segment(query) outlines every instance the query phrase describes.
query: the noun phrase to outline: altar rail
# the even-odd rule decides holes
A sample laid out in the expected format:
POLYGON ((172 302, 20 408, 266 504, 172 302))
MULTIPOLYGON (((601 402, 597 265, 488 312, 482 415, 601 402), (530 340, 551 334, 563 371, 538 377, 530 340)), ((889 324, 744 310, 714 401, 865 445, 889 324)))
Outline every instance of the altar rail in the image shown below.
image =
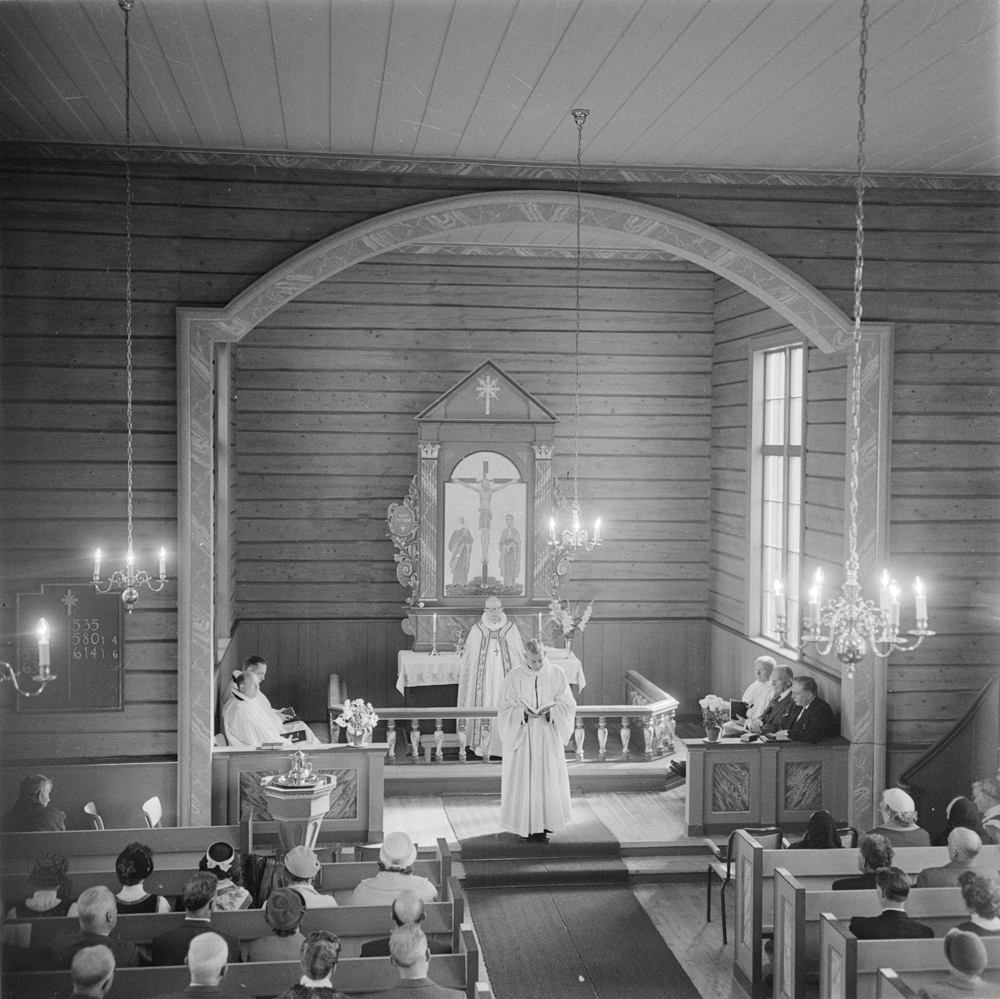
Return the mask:
MULTIPOLYGON (((586 718, 597 718, 598 760, 607 760, 608 718, 621 718, 622 755, 627 757, 632 733, 632 721, 637 722, 643 733, 646 760, 673 753, 678 701, 637 672, 629 670, 626 675, 626 694, 628 703, 623 705, 577 705, 574 738, 577 761, 585 760, 584 746, 586 735, 584 724, 586 718)), ((420 721, 434 720, 435 732, 425 744, 425 762, 437 762, 443 762, 445 744, 458 745, 458 762, 467 763, 467 721, 471 718, 493 719, 497 716, 497 708, 448 707, 414 708, 401 707, 379 708, 375 711, 387 725, 387 762, 394 763, 397 734, 396 721, 410 721, 410 731, 408 737, 410 754, 419 761, 421 742, 420 721), (445 719, 456 719, 458 732, 454 735, 444 733, 443 727, 445 719)), ((330 705, 328 710, 331 732, 335 731, 335 720, 341 710, 340 705, 330 705)))

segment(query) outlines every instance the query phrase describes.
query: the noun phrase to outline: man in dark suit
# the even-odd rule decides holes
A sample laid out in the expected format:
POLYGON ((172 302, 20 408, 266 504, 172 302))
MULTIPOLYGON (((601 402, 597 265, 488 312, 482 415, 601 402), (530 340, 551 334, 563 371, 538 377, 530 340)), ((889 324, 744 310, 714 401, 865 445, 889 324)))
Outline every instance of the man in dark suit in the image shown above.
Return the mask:
MULTIPOLYGON (((424 902, 414 891, 407 889, 399 893, 393 903, 391 912, 392 930, 405 925, 419 925, 425 919, 424 902)), ((389 944, 390 938, 386 937, 366 942, 362 945, 360 957, 390 956, 389 944)), ((451 953, 450 946, 428 938, 427 945, 431 954, 451 953)))
POLYGON ((880 868, 876 876, 876 885, 883 912, 877 917, 853 916, 848 929, 859 939, 932 938, 934 934, 931 928, 910 918, 905 911, 905 902, 910 890, 910 883, 906 874, 897 867, 880 868))
POLYGON ((815 743, 839 735, 839 730, 832 709, 826 701, 818 697, 818 690, 815 680, 808 675, 795 678, 792 687, 792 697, 800 709, 795 719, 787 731, 789 740, 798 742, 815 743))
MULTIPOLYGON (((188 955, 188 948, 192 939, 204 933, 213 932, 211 924, 211 913, 216 896, 218 879, 211 872, 199 872, 186 883, 183 894, 183 903, 187 916, 181 925, 152 939, 152 964, 159 966, 184 964, 188 955)), ((227 942, 229 962, 234 963, 240 961, 240 947, 238 939, 228 934, 218 933, 227 942)))
POLYGON ((799 709, 792 696, 793 674, 791 667, 780 665, 772 669, 771 682, 775 689, 776 695, 760 719, 750 722, 748 728, 751 733, 763 735, 772 735, 778 731, 788 729, 797 717, 799 709))
POLYGON ((115 897, 107 886, 99 885, 84 890, 77 901, 79 929, 74 931, 64 931, 56 937, 51 947, 52 967, 65 969, 70 968, 74 955, 82 949, 102 945, 111 950, 117 967, 133 967, 148 963, 142 953, 129 941, 120 939, 115 930, 117 919, 117 909, 115 897))
POLYGON ((921 888, 960 887, 960 876, 968 870, 974 870, 986 877, 992 877, 996 871, 985 866, 979 858, 982 842, 978 834, 973 830, 962 827, 955 827, 948 836, 949 863, 943 866, 923 869, 916 878, 915 887, 921 888))
POLYGON ((861 875, 835 880, 832 884, 832 890, 876 890, 876 874, 879 869, 892 866, 893 850, 891 843, 882 835, 869 833, 861 837, 858 850, 858 865, 861 875))

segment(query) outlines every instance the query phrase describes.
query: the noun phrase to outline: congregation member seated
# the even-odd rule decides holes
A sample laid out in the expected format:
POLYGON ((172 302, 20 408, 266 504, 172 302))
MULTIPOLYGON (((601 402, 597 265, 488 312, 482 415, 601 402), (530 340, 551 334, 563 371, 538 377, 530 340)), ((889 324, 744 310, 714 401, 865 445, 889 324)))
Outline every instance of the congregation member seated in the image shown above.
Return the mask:
POLYGON ((931 928, 909 917, 905 910, 905 903, 910 891, 910 883, 905 873, 897 867, 880 868, 876 876, 876 887, 883 912, 875 917, 855 916, 850 919, 849 930, 859 939, 870 939, 928 938, 934 935, 931 928))
POLYGON ((187 966, 190 976, 190 985, 182 991, 161 994, 155 999, 188 999, 193 995, 220 993, 225 991, 220 984, 226 972, 229 959, 230 950, 226 940, 218 933, 210 931, 201 933, 190 940, 183 963, 187 966))
POLYGON ((832 709, 826 701, 819 697, 816 681, 811 676, 801 676, 794 679, 792 685, 792 698, 799 711, 786 728, 776 730, 771 734, 766 735, 767 739, 786 740, 797 742, 814 743, 839 735, 839 731, 832 709))
POLYGON ((301 948, 300 961, 304 973, 299 982, 278 997, 278 999, 348 999, 343 993, 333 987, 332 979, 339 957, 341 947, 339 939, 336 935, 327 931, 316 931, 309 934, 301 948))
POLYGON ((959 880, 963 901, 970 913, 970 919, 959 924, 957 929, 981 936, 1000 936, 1000 884, 979 872, 967 871, 960 875, 959 880))
MULTIPOLYGON (((280 728, 283 734, 289 737, 294 741, 305 746, 317 746, 322 744, 315 736, 306 723, 296 719, 295 709, 291 707, 274 709, 264 692, 260 689, 257 696, 261 710, 271 715, 274 721, 280 728)), ((243 671, 252 671, 257 679, 258 687, 262 686, 268 672, 268 664, 262 656, 253 655, 244 660, 243 671)), ((224 695, 224 703, 228 702, 237 688, 235 677, 239 674, 234 672, 232 680, 224 695)))
POLYGON ((50 804, 53 782, 46 775, 34 774, 25 777, 21 783, 18 798, 13 807, 3 818, 3 829, 7 832, 64 831, 66 827, 66 814, 50 804))
POLYGON ((923 869, 916 878, 915 887, 958 887, 960 875, 966 871, 980 866, 979 857, 982 844, 979 836, 971 830, 959 827, 953 830, 949 837, 948 845, 949 862, 942 866, 923 869))
POLYGON ((883 836, 873 833, 864 835, 860 838, 858 850, 858 865, 861 875, 835 880, 832 884, 832 890, 876 890, 876 874, 879 869, 891 867, 893 859, 893 849, 891 843, 883 836))
POLYGON ((754 729, 749 727, 752 722, 760 719, 776 695, 775 687, 771 682, 772 673, 777 664, 773 657, 764 655, 757 658, 754 664, 755 679, 744 691, 740 700, 731 702, 731 720, 723 726, 723 736, 735 736, 754 729))
POLYGON ((868 832, 884 835, 896 848, 931 845, 928 832, 917 825, 917 815, 914 801, 907 793, 898 788, 889 788, 883 792, 881 806, 882 824, 868 832))
POLYGON ((315 852, 308 847, 298 846, 287 852, 284 858, 287 886, 298 893, 306 908, 316 908, 334 907, 338 904, 332 895, 323 893, 316 889, 313 882, 321 867, 315 852))
POLYGON ((71 902, 69 897, 70 885, 67 875, 67 860, 63 857, 52 853, 36 858, 28 879, 30 886, 34 888, 33 894, 10 909, 6 915, 7 920, 36 918, 47 916, 62 917, 70 914, 71 902))
POLYGON ((417 848, 406 833, 398 831, 387 834, 380 850, 379 861, 379 872, 375 877, 362 880, 352 894, 351 905, 390 905, 401 891, 408 889, 414 891, 425 903, 436 901, 437 889, 427 878, 412 874, 412 868, 417 856, 417 848))
POLYGON ((946 846, 948 842, 948 837, 952 830, 960 827, 970 829, 978 835, 983 843, 987 844, 991 843, 991 838, 984 828, 981 815, 975 803, 965 796, 953 798, 946 808, 946 827, 931 843, 935 846, 946 846))
POLYGON ((66 931, 57 936, 51 947, 52 967, 60 969, 70 968, 74 955, 83 948, 104 945, 111 950, 117 967, 133 967, 148 963, 134 944, 111 936, 117 922, 118 912, 115 897, 107 886, 99 885, 86 889, 77 900, 79 930, 66 931))
POLYGON ((215 909, 221 911, 236 911, 250 907, 252 899, 249 891, 242 886, 242 877, 235 850, 228 842, 218 841, 211 845, 199 864, 199 870, 214 874, 218 879, 215 909))
POLYGON ((813 813, 808 822, 806 833, 800 841, 792 845, 790 849, 828 849, 841 848, 842 844, 838 834, 836 823, 828 811, 822 810, 813 813))
POLYGON ((984 829, 991 843, 1000 843, 1000 778, 988 777, 977 781, 973 785, 973 799, 982 816, 984 829))
POLYGON ((291 739, 285 736, 281 726, 276 720, 272 711, 265 708, 259 697, 259 685, 255 674, 251 670, 234 673, 235 689, 231 698, 223 708, 223 727, 226 738, 230 746, 247 749, 256 749, 266 745, 293 746, 291 739))
POLYGON ((117 880, 123 886, 116 896, 116 903, 119 914, 165 912, 171 911, 170 903, 163 896, 151 895, 145 891, 144 882, 154 871, 152 852, 149 847, 141 843, 136 842, 127 845, 117 858, 115 867, 117 880))
POLYGON ((105 944, 82 948, 74 955, 70 969, 73 988, 72 996, 93 999, 103 999, 110 989, 114 979, 115 961, 111 951, 105 944))
MULTIPOLYGON (((398 894, 392 905, 390 933, 400 926, 419 925, 425 918, 424 902, 414 891, 406 889, 398 894)), ((366 942, 362 945, 360 957, 369 957, 390 956, 389 936, 366 942)), ((428 949, 433 953, 442 954, 451 952, 451 947, 447 944, 428 939, 428 949)))
POLYGON ((217 890, 217 878, 209 872, 198 872, 185 884, 182 900, 186 915, 182 924, 152 939, 152 963, 158 966, 179 965, 185 963, 189 945, 195 937, 211 932, 215 933, 225 941, 228 947, 228 960, 233 963, 240 961, 240 945, 237 938, 211 929, 211 917, 217 890))
POLYGON ((426 938, 419 926, 409 925, 398 928, 392 933, 389 944, 390 956, 400 978, 400 983, 394 988, 378 994, 377 999, 460 999, 465 993, 443 987, 430 980, 428 974, 431 957, 426 938))
POLYGON ((949 966, 949 975, 929 986, 918 988, 918 995, 925 999, 958 999, 962 997, 979 997, 983 999, 996 999, 1000 994, 1000 986, 986 981, 981 976, 987 965, 988 957, 985 947, 977 936, 952 929, 945 936, 943 942, 945 956, 949 966))
POLYGON ((281 888, 272 891, 267 900, 264 912, 265 920, 273 931, 270 936, 257 938, 249 942, 248 953, 248 962, 299 960, 305 939, 299 930, 306 908, 301 896, 290 888, 281 888))

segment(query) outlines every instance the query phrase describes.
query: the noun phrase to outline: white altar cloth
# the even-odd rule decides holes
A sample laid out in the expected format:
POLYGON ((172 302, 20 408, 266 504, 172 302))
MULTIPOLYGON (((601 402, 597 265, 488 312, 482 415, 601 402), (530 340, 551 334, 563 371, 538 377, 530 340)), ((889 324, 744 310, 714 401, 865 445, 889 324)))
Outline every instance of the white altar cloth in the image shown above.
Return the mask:
MULTIPOLYGON (((398 654, 398 675, 396 689, 404 695, 407 687, 454 684, 458 685, 462 666, 462 658, 454 652, 444 652, 434 657, 430 653, 401 650, 398 654)), ((570 650, 546 646, 545 653, 552 663, 561 667, 566 672, 568 683, 577 685, 581 691, 587 684, 581 661, 570 650)))

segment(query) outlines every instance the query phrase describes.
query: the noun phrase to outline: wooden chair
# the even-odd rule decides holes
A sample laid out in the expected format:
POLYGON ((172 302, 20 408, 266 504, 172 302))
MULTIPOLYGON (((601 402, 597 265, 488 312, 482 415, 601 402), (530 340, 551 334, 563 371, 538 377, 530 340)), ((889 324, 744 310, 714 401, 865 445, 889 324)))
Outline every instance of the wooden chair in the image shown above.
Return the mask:
POLYGON ((836 833, 839 838, 843 848, 857 849, 859 838, 859 833, 858 829, 852 826, 844 826, 836 828, 836 833))
POLYGON ((105 826, 102 818, 98 813, 95 802, 91 801, 84 805, 84 811, 92 818, 95 829, 101 831, 105 830, 105 826))
MULTIPOLYGON (((721 882, 720 893, 720 904, 722 920, 723 944, 728 944, 726 920, 725 889, 732 879, 732 865, 735 858, 734 846, 736 830, 729 836, 724 850, 711 840, 706 840, 716 859, 708 865, 707 872, 706 922, 712 922, 711 892, 714 874, 721 882)), ((766 849, 782 849, 784 841, 782 830, 774 826, 766 828, 748 828, 744 830, 766 849)))
POLYGON ((158 827, 162 817, 162 808, 160 800, 157 795, 143 803, 142 808, 147 826, 150 829, 158 827))

